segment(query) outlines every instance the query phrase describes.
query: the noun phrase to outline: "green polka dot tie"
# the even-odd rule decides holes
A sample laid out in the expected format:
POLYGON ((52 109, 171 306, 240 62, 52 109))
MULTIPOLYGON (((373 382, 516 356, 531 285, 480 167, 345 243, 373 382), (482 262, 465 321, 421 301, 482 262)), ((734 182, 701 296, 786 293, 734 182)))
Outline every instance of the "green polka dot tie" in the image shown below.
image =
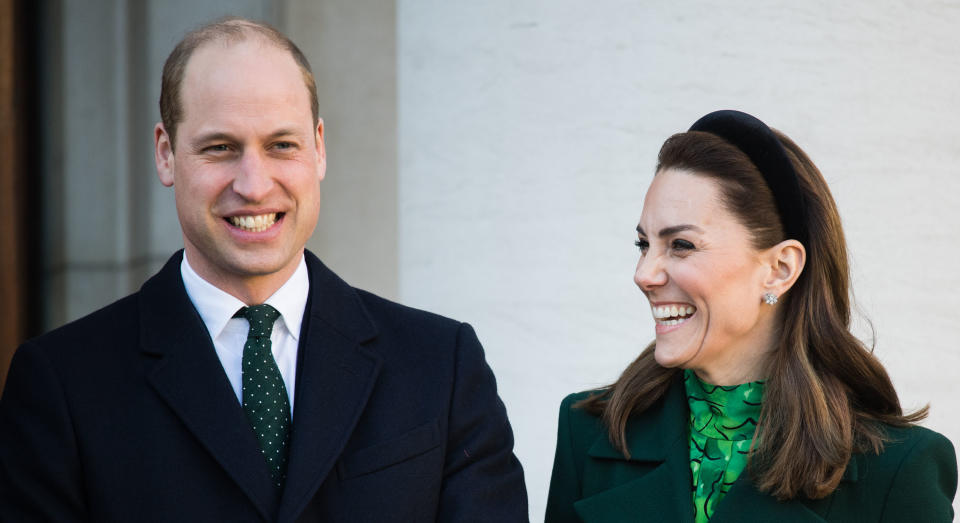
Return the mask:
POLYGON ((244 411, 258 439, 273 480, 278 490, 282 489, 286 475, 291 418, 288 396, 281 374, 272 353, 270 337, 274 323, 281 314, 270 305, 264 304, 242 308, 233 316, 246 318, 249 323, 249 330, 242 357, 242 398, 244 411))

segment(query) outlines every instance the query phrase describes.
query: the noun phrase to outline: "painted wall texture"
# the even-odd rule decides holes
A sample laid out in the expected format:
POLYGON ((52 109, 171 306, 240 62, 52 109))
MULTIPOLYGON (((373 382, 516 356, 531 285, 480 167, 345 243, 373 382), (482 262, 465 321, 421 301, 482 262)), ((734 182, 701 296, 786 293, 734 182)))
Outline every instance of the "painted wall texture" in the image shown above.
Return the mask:
POLYGON ((960 256, 960 133, 955 116, 960 113, 959 6, 943 2, 643 2, 497 1, 470 3, 400 0, 398 4, 399 220, 399 288, 402 301, 473 323, 496 373, 516 433, 517 452, 526 469, 533 521, 542 520, 555 442, 557 406, 566 393, 610 383, 653 337, 653 323, 645 299, 631 281, 637 255, 631 241, 661 142, 711 110, 734 107, 754 114, 798 141, 822 170, 838 203, 848 237, 859 314, 855 331, 870 340, 867 317, 875 327, 876 353, 888 367, 906 409, 932 404, 927 425, 960 442, 960 406, 953 400, 960 361, 960 271, 955 267, 960 256))

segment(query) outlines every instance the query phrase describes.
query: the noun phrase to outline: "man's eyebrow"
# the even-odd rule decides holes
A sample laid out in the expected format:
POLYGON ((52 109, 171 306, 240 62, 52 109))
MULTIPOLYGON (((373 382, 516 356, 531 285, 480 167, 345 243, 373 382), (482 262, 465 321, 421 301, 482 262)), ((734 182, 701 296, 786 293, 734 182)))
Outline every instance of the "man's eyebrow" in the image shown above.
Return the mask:
POLYGON ((300 136, 302 133, 299 131, 292 128, 282 128, 270 133, 267 137, 267 139, 275 139, 280 137, 291 136, 300 136))
MULTIPOLYGON (((196 149, 207 143, 218 141, 234 142, 237 139, 232 135, 226 132, 220 131, 213 131, 199 136, 192 141, 191 145, 196 149)), ((270 140, 284 137, 295 136, 301 136, 300 132, 292 128, 281 128, 269 134, 265 139, 270 140)))
MULTIPOLYGON (((679 225, 671 226, 660 230, 658 234, 659 237, 667 237, 677 233, 689 230, 702 233, 703 231, 700 227, 690 224, 683 224, 679 225)), ((646 236, 646 234, 639 224, 636 229, 639 234, 646 236)))
POLYGON ((217 141, 226 141, 230 142, 235 141, 233 136, 225 132, 217 131, 200 135, 193 140, 192 140, 191 144, 195 149, 207 143, 217 141))

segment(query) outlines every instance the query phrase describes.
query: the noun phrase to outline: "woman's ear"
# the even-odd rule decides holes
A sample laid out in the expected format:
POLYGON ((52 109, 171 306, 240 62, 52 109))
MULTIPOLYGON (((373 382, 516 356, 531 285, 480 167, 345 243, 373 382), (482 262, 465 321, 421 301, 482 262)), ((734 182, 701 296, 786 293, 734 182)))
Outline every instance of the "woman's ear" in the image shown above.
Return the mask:
POLYGON ((789 239, 781 242, 767 250, 763 256, 769 271, 764 281, 764 293, 771 293, 775 296, 780 297, 790 289, 799 277, 805 265, 806 255, 804 246, 797 240, 789 239))

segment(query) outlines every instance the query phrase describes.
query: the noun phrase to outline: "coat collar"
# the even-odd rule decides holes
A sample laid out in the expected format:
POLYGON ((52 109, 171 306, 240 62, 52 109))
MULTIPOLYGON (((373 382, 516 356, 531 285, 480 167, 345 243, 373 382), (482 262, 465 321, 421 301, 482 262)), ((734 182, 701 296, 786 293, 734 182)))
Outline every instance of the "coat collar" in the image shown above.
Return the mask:
POLYGON ((686 436, 686 402, 681 380, 675 380, 659 403, 628 421, 626 432, 629 458, 614 448, 604 431, 587 451, 588 458, 585 468, 595 468, 598 475, 604 475, 602 469, 628 462, 656 465, 652 471, 647 467, 617 467, 621 481, 619 485, 576 502, 574 508, 585 522, 636 520, 646 513, 656 520, 693 523, 692 504, 690 496, 690 477, 686 436))
POLYGON ((143 352, 157 361, 148 372, 147 379, 161 397, 240 488, 265 519, 271 519, 278 505, 272 493, 265 465, 249 458, 260 449, 215 352, 212 341, 199 315, 186 294, 180 274, 181 251, 172 256, 158 274, 147 281, 141 288, 139 297, 140 315, 140 345, 143 352))
POLYGON ((310 277, 310 295, 302 329, 297 369, 296 403, 287 478, 278 518, 280 522, 295 521, 329 474, 347 443, 373 390, 382 362, 381 357, 364 345, 378 335, 376 327, 356 291, 333 273, 313 254, 306 250, 305 255, 310 277))
POLYGON ((660 402, 641 414, 631 417, 628 421, 626 432, 628 449, 630 453, 629 459, 613 446, 605 434, 597 439, 588 451, 588 455, 594 458, 624 460, 642 462, 663 462, 670 457, 669 452, 675 449, 677 442, 687 445, 687 410, 685 393, 681 379, 675 379, 660 402))
POLYGON ((281 503, 275 499, 266 465, 250 456, 260 456, 259 446, 216 355, 212 342, 200 317, 185 292, 179 269, 182 251, 172 256, 160 272, 145 283, 139 292, 141 352, 156 360, 147 379, 173 411, 243 491, 265 520, 294 521, 327 476, 346 443, 370 395, 380 367, 380 357, 361 345, 376 336, 377 330, 355 291, 321 263, 312 253, 305 252, 310 281, 310 295, 300 334, 294 419, 287 481, 281 503))
MULTIPOLYGON (((613 447, 604 431, 589 449, 584 474, 608 474, 615 466, 620 480, 616 486, 575 502, 575 510, 585 522, 638 520, 645 515, 657 521, 693 522, 688 439, 688 409, 682 379, 677 378, 673 382, 662 400, 646 411, 631 418, 627 426, 627 442, 630 453, 629 459, 613 447), (622 467, 628 463, 635 463, 644 467, 622 467)), ((830 497, 820 500, 795 500, 783 503, 755 488, 744 473, 719 504, 710 523, 759 521, 822 522, 829 505, 830 497)), ((858 478, 860 456, 855 455, 845 471, 844 481, 855 482, 858 478)))

